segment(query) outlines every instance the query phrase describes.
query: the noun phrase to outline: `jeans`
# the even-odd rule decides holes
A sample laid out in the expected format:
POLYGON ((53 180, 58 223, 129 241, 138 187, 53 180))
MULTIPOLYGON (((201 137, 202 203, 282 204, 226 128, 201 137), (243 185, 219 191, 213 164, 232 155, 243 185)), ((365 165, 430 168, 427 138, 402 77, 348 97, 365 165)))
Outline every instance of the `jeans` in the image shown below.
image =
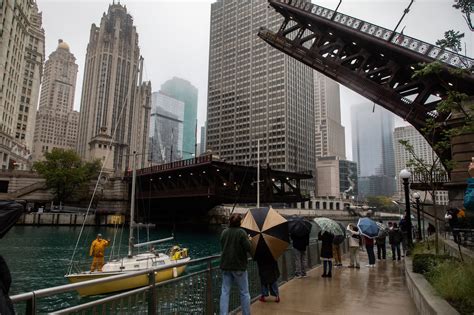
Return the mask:
POLYGON ((305 276, 306 274, 307 262, 307 258, 306 251, 302 251, 297 249, 294 249, 294 254, 295 272, 295 276, 305 276))
POLYGON ((226 271, 222 270, 222 284, 220 300, 220 314, 223 315, 228 314, 229 302, 229 296, 233 281, 236 283, 239 289, 241 305, 242 315, 250 315, 250 297, 248 285, 248 276, 247 271, 226 271))
POLYGON ((393 260, 397 259, 396 258, 396 254, 398 254, 398 260, 402 259, 399 257, 401 256, 400 249, 400 245, 399 243, 397 244, 392 244, 391 246, 392 250, 393 260))
POLYGON ((270 285, 262 285, 262 296, 267 296, 271 295, 275 296, 279 296, 278 282, 276 281, 270 285))
POLYGON ((386 259, 386 247, 385 243, 383 244, 377 244, 377 256, 379 260, 383 258, 384 259, 386 259))
POLYGON ((372 245, 366 245, 366 249, 368 254, 369 264, 370 265, 374 265, 375 263, 375 259, 374 246, 372 245))
POLYGON ((350 266, 352 266, 356 267, 360 266, 359 262, 358 255, 359 248, 357 247, 351 247, 349 248, 350 254, 350 266))

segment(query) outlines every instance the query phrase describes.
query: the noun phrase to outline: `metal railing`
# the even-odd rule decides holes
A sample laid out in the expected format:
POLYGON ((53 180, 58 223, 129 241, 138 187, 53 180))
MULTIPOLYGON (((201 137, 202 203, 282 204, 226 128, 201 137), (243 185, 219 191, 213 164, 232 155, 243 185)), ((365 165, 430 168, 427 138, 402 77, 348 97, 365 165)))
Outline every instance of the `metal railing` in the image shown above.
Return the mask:
MULTIPOLYGON (((215 255, 190 261, 185 275, 171 280, 155 283, 154 273, 168 267, 160 267, 138 272, 99 279, 38 290, 13 296, 12 301, 19 307, 21 302, 26 303, 25 314, 36 314, 38 310, 38 300, 44 298, 50 299, 60 294, 82 288, 120 279, 124 279, 147 274, 150 280, 148 286, 117 294, 79 305, 61 309, 51 310, 40 309, 40 313, 51 312, 58 314, 169 314, 188 313, 213 314, 218 312, 221 286, 221 273, 219 269, 220 255, 215 255)), ((279 267, 281 272, 279 282, 283 283, 294 277, 295 271, 293 250, 289 248, 278 260, 279 267)), ((256 262, 249 260, 248 269, 249 289, 252 299, 256 299, 260 294, 261 290, 256 262)), ((318 241, 311 241, 306 253, 308 257, 308 266, 312 268, 320 264, 320 247, 318 241)), ((236 311, 240 310, 240 296, 235 286, 231 291, 229 309, 236 311)), ((347 252, 347 241, 341 246, 343 253, 347 252)), ((186 263, 181 263, 174 266, 180 266, 186 263)))

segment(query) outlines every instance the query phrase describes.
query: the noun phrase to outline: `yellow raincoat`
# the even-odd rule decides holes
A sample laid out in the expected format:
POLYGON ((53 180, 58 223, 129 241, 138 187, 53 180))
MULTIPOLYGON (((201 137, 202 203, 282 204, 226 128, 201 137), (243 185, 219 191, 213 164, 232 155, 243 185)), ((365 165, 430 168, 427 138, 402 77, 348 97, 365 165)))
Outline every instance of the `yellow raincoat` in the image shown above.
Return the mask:
POLYGON ((109 247, 109 242, 106 240, 97 238, 92 242, 90 250, 90 256, 94 257, 93 258, 93 261, 91 267, 91 272, 92 272, 97 269, 100 273, 102 270, 102 268, 104 264, 104 257, 105 249, 108 245, 109 247))

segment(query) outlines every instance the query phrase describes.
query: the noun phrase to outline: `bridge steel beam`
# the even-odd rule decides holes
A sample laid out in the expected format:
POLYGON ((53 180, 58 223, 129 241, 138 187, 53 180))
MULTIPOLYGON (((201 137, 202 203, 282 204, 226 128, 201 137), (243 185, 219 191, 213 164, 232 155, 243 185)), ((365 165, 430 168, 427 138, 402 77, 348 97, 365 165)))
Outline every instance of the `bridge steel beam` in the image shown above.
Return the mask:
MULTIPOLYGON (((423 130, 427 124, 427 119, 432 118, 440 122, 446 122, 450 117, 449 113, 440 113, 435 109, 439 101, 447 97, 449 90, 453 88, 468 95, 474 95, 474 76, 472 70, 474 66, 474 60, 410 37, 361 20, 302 0, 269 0, 270 5, 284 17, 282 23, 276 32, 263 28, 259 31, 258 36, 275 48, 302 62, 406 120, 416 128, 432 146, 441 140, 443 131, 451 128, 449 123, 428 136, 423 130), (421 68, 421 63, 428 63, 439 60, 442 71, 435 76, 425 77, 414 77, 415 71, 421 68), (460 77, 455 77, 452 70, 467 69, 460 77)), ((450 149, 435 148, 436 152, 443 160, 449 160, 451 156, 450 149)))

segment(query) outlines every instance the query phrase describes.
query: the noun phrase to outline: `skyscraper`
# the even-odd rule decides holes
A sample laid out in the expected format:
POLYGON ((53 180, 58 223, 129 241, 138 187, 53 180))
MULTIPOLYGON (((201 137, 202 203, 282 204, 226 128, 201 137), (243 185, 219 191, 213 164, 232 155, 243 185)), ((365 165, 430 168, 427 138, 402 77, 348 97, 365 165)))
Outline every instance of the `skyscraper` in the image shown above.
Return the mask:
POLYGON ((76 59, 70 51, 69 46, 60 39, 56 50, 50 54, 49 58, 45 63, 43 83, 42 85, 40 101, 36 118, 36 122, 34 135, 33 156, 33 160, 39 160, 43 158, 45 152, 50 152, 53 148, 72 149, 76 147, 79 113, 73 110, 76 82, 78 66, 75 62, 76 59))
POLYGON ((184 103, 169 96, 160 91, 152 93, 152 108, 150 122, 150 140, 149 147, 151 163, 158 164, 175 161, 181 159, 182 155, 181 149, 183 146, 183 126, 185 107, 184 103))
POLYGON ((204 154, 206 151, 206 130, 207 122, 205 122, 204 126, 201 126, 200 141, 200 154, 204 154))
MULTIPOLYGON (((252 1, 219 0, 211 5, 211 19, 209 65, 207 128, 207 149, 232 163, 257 165, 257 141, 260 140, 260 161, 262 165, 267 163, 274 169, 290 171, 315 170, 314 129, 314 93, 313 70, 299 62, 273 48, 257 37, 257 33, 260 27, 265 26, 275 30, 280 26, 282 17, 267 7, 268 3, 264 0, 252 1)), ((315 189, 312 182, 302 183, 302 188, 309 190, 315 189)))
MULTIPOLYGON (((399 174, 401 170, 406 168, 411 170, 413 173, 414 169, 412 167, 408 167, 409 161, 414 158, 399 141, 404 140, 408 141, 411 146, 413 146, 414 153, 416 157, 422 159, 424 163, 431 165, 437 160, 437 156, 423 136, 412 126, 407 126, 403 127, 399 127, 395 128, 394 133, 395 170, 395 174, 399 174)), ((435 196, 438 204, 448 204, 448 195, 447 191, 437 191, 435 196)), ((402 180, 397 180, 397 191, 399 196, 403 196, 403 189, 402 180)), ((438 167, 440 167, 440 163, 438 161, 438 167)))
POLYGON ((359 188, 359 193, 363 195, 392 195, 395 190, 395 171, 393 145, 393 131, 394 127, 393 116, 390 112, 379 106, 374 107, 369 103, 364 103, 352 107, 351 112, 352 129, 353 157, 358 166, 359 188))
POLYGON ((338 156, 344 160, 346 156, 345 147, 345 137, 344 128, 341 124, 340 97, 339 88, 339 84, 326 76, 318 72, 314 72, 314 81, 315 119, 315 143, 316 157, 338 156))
POLYGON ((178 100, 182 101, 185 105, 184 112, 183 135, 183 145, 182 149, 184 159, 191 158, 195 152, 197 124, 197 106, 198 90, 189 81, 175 77, 174 78, 165 82, 161 87, 162 92, 178 100))
POLYGON ((151 82, 142 82, 143 59, 140 55, 137 32, 131 15, 127 13, 126 7, 115 3, 109 6, 107 14, 103 14, 99 27, 92 23, 90 34, 90 39, 87 50, 82 92, 78 139, 77 150, 81 157, 88 160, 101 159, 105 165, 105 169, 110 172, 121 171, 132 167, 131 161, 133 152, 137 152, 137 167, 145 167, 147 159, 148 129, 151 101, 151 82))
POLYGON ((19 0, 15 1, 0 1, 0 122, 0 164, 2 169, 10 168, 23 169, 28 168, 31 147, 33 142, 33 133, 44 59, 44 31, 42 27, 42 15, 39 11, 35 1, 29 0, 19 0))

